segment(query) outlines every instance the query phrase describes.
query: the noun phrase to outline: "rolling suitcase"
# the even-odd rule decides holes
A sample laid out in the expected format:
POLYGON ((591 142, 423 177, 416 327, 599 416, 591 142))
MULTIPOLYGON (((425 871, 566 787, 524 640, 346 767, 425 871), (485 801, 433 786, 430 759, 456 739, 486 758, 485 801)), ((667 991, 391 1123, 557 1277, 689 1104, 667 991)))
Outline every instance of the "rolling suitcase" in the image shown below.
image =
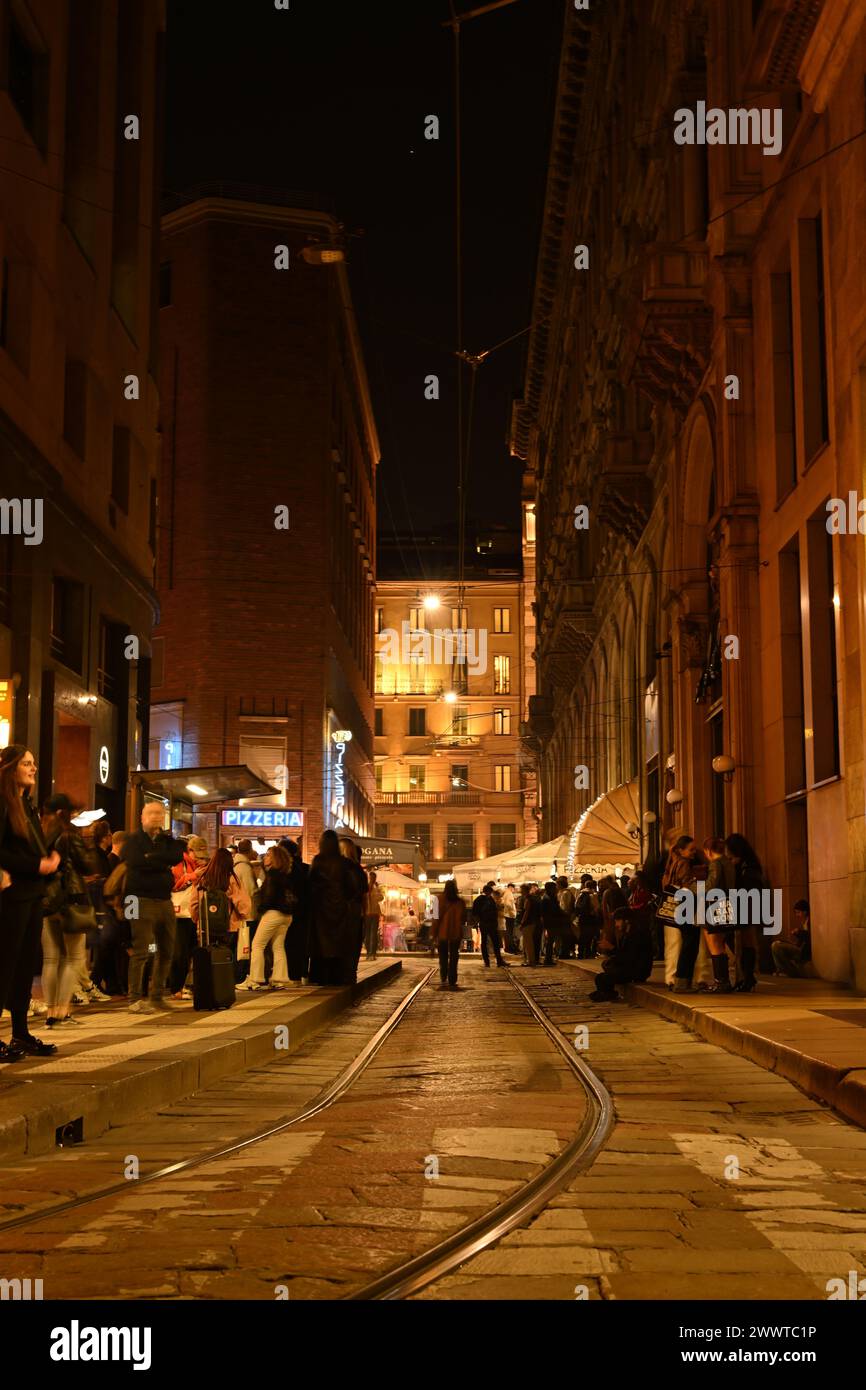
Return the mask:
POLYGON ((194 1009, 198 1011, 212 1011, 231 1007, 235 1002, 235 965, 230 947, 223 942, 210 943, 208 893, 202 892, 199 896, 199 928, 200 944, 193 949, 193 995, 194 1009))

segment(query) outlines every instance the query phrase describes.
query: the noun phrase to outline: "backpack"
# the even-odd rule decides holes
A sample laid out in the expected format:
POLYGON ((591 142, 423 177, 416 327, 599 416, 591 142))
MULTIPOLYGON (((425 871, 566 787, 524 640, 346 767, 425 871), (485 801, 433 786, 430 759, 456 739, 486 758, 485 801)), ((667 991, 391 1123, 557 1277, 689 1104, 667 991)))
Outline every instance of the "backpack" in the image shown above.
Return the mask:
POLYGON ((199 928, 202 940, 206 943, 225 939, 229 935, 231 918, 231 904, 227 893, 219 889, 209 888, 199 892, 199 928))

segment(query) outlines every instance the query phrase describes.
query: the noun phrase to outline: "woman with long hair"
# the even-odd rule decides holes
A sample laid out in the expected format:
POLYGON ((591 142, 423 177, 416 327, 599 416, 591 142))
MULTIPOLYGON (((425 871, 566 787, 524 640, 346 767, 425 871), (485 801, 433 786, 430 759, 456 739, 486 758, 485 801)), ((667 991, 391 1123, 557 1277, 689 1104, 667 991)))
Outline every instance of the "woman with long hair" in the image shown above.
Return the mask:
POLYGON ((27 1055, 48 1055, 56 1052, 57 1048, 33 1037, 27 1029, 27 1015, 42 930, 42 904, 47 882, 60 867, 60 854, 47 848, 31 797, 35 786, 37 766, 33 753, 24 745, 12 744, 0 752, 0 867, 12 880, 2 893, 0 919, 0 1008, 7 1008, 11 1014, 12 1035, 10 1043, 0 1042, 0 1063, 13 1062, 27 1055))
MULTIPOLYGON (((697 851, 697 844, 690 834, 681 834, 670 847, 662 878, 662 892, 683 889, 694 889, 696 880, 694 861, 697 851)), ((690 987, 691 971, 688 980, 680 980, 679 969, 684 943, 683 931, 680 927, 666 922, 664 926, 665 968, 665 982, 669 990, 687 991, 690 987)), ((683 967, 688 962, 683 958, 683 967)))
POLYGON ((265 976, 265 949, 269 943, 272 949, 273 963, 270 988, 283 990, 289 983, 288 966, 285 947, 286 935, 292 921, 295 899, 291 886, 292 858, 288 850, 276 844, 268 849, 264 858, 265 873, 259 896, 259 919, 252 941, 249 977, 236 986, 241 990, 259 991, 268 988, 265 976))
MULTIPOLYGON (((734 866, 736 890, 762 890, 765 885, 765 877, 762 865, 755 851, 747 839, 739 833, 733 833, 725 841, 725 849, 734 866)), ((758 983, 755 971, 758 945, 756 923, 750 920, 730 923, 728 929, 734 931, 740 947, 739 955, 742 977, 733 988, 739 992, 752 992, 758 983)))
POLYGON ((186 987, 196 940, 196 920, 193 916, 193 902, 197 903, 198 882, 212 860, 207 844, 203 837, 191 835, 187 839, 182 861, 172 868, 173 885, 172 898, 176 914, 175 939, 168 979, 168 990, 173 998, 183 1000, 192 998, 191 991, 186 987))
POLYGON ((432 923, 433 939, 438 948, 440 971, 440 990, 458 991, 460 987, 457 982, 460 945, 462 939, 467 912, 466 905, 458 891, 456 881, 452 878, 445 881, 439 918, 432 923))
POLYGON ((214 894, 224 894, 228 900, 229 916, 228 928, 230 945, 234 939, 235 947, 240 923, 246 920, 251 910, 250 898, 235 872, 231 853, 226 848, 217 848, 195 879, 195 890, 191 900, 192 921, 199 926, 201 894, 207 892, 214 894))

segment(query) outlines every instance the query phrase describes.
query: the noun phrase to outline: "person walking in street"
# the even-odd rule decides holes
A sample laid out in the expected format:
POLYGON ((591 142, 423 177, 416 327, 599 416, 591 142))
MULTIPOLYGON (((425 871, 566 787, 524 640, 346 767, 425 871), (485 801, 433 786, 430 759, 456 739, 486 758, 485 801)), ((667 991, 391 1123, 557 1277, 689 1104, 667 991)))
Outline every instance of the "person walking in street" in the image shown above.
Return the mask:
POLYGON ((440 915, 433 925, 434 941, 438 950, 440 971, 440 990, 458 991, 458 969, 460 945, 467 913, 466 906, 457 889, 454 878, 447 880, 444 887, 440 915))
POLYGON ((321 985, 340 986, 355 984, 356 977, 364 899, 367 889, 366 878, 361 867, 341 854, 339 838, 334 830, 323 831, 310 873, 311 943, 310 982, 321 985))
POLYGON ((501 953, 498 928, 498 910, 493 894, 493 883, 485 883, 482 893, 478 895, 472 905, 472 912, 480 932, 481 953, 485 969, 490 967, 488 945, 493 944, 497 967, 504 968, 505 964, 501 953))
POLYGON ((364 911, 364 939, 367 959, 371 960, 376 958, 378 950, 381 905, 384 898, 384 891, 378 886, 376 872, 371 870, 368 876, 368 889, 365 900, 364 911))
MULTIPOLYGON (((736 889, 747 892, 758 891, 759 897, 766 884, 766 878, 760 861, 754 849, 744 836, 734 832, 725 839, 725 848, 735 867, 736 889)), ((734 987, 737 992, 751 992, 756 988, 757 938, 757 929, 759 922, 753 919, 751 899, 749 901, 745 921, 738 920, 730 924, 737 936, 742 977, 734 987)), ((744 916, 741 909, 737 917, 744 916)), ((741 896, 739 902, 744 902, 741 896)))
POLYGON ((37 767, 33 752, 24 745, 11 744, 0 752, 0 868, 5 886, 0 897, 0 1009, 8 1009, 11 1016, 11 1040, 0 1044, 0 1063, 13 1063, 29 1055, 50 1055, 57 1051, 56 1047, 33 1037, 28 1030, 27 1018, 42 929, 42 905, 48 881, 60 868, 60 854, 46 845, 39 820, 31 798, 35 787, 37 767))
POLYGON ((296 900, 291 888, 292 857, 283 846, 275 845, 266 851, 264 859, 265 877, 259 892, 259 920, 252 940, 250 970, 248 978, 237 985, 238 990, 260 991, 268 987, 265 975, 265 949, 271 944, 273 959, 271 988, 285 988, 289 983, 288 964, 285 947, 286 936, 292 921, 296 900))
MULTIPOLYGON (((49 883, 43 905, 42 954, 43 959, 42 980, 43 998, 48 1010, 47 1027, 52 1028, 79 1022, 71 1017, 72 1000, 87 1002, 87 996, 77 994, 82 974, 89 980, 86 962, 86 928, 73 921, 74 909, 78 907, 80 916, 91 908, 85 879, 95 872, 96 865, 92 855, 88 854, 80 830, 71 824, 75 809, 68 795, 58 793, 46 801, 42 825, 45 842, 49 848, 58 851, 61 861, 59 870, 49 883)), ((90 911, 91 921, 95 921, 95 911, 90 911)))
POLYGON ((129 972, 130 1013, 151 1014, 167 1008, 163 995, 174 946, 175 916, 171 898, 173 883, 172 869, 183 860, 183 845, 163 828, 164 808, 161 802, 148 802, 141 811, 141 829, 130 835, 123 847, 121 857, 128 868, 124 899, 135 910, 132 919, 132 953, 129 972), (149 997, 143 997, 143 977, 148 956, 155 954, 149 984, 149 997))
POLYGON ((773 942, 772 947, 773 960, 778 974, 796 978, 808 978, 814 973, 811 966, 810 908, 807 900, 801 899, 793 904, 794 925, 789 940, 773 942))

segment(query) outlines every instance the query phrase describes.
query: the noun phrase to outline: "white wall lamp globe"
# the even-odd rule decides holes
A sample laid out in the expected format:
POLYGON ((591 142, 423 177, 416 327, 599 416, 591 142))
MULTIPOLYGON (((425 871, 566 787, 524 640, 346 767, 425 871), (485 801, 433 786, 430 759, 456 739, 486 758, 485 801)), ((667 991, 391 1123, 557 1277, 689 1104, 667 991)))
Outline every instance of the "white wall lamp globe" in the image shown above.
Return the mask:
POLYGON ((712 766, 715 773, 722 776, 726 782, 732 781, 736 766, 735 761, 731 755, 727 754, 722 754, 715 757, 712 761, 712 766))
POLYGON ((673 807, 679 807, 684 799, 683 793, 679 790, 673 787, 666 795, 666 802, 673 807))
POLYGON ((642 819, 645 826, 649 826, 657 822, 657 816, 655 812, 649 810, 643 813, 642 819))

